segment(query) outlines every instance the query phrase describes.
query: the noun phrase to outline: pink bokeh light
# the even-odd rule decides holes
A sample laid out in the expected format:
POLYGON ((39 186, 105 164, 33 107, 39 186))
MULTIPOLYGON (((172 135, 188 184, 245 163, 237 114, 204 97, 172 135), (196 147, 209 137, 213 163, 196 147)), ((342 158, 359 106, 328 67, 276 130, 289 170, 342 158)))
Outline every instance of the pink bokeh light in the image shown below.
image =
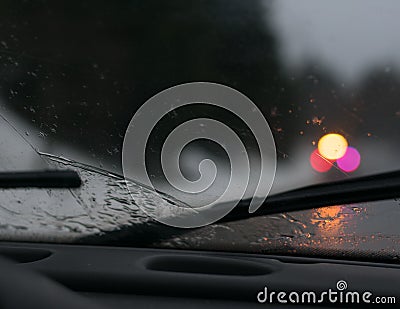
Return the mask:
POLYGON ((348 147, 344 156, 336 161, 339 168, 345 172, 352 172, 356 170, 359 167, 361 159, 360 153, 353 147, 348 147))

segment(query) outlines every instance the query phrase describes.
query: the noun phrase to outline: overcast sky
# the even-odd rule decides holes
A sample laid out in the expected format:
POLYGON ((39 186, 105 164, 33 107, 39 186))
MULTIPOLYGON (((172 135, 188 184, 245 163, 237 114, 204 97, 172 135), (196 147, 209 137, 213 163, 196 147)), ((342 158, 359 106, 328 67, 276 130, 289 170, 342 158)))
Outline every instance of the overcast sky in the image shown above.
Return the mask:
POLYGON ((378 66, 387 71, 392 69, 392 65, 400 67, 400 0, 386 0, 382 1, 370 0, 338 0, 332 1, 310 0, 278 0, 273 3, 273 25, 277 32, 283 58, 290 67, 301 65, 305 59, 313 58, 321 61, 332 71, 340 74, 344 82, 358 79, 363 72, 372 66, 378 66))

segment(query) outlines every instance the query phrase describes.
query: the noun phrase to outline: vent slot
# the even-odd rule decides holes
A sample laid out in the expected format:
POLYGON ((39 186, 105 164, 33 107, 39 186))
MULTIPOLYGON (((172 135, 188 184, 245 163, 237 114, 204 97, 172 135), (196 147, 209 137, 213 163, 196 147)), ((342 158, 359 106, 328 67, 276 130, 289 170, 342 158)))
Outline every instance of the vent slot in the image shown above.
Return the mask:
POLYGON ((5 247, 1 247, 0 250, 0 256, 15 262, 18 263, 28 263, 37 261, 42 260, 52 255, 51 251, 46 250, 42 249, 20 248, 5 247))
POLYGON ((150 259, 145 265, 148 270, 168 272, 173 272, 195 274, 220 275, 225 276, 259 276, 269 274, 276 270, 276 265, 266 265, 249 261, 238 260, 227 258, 215 258, 199 256, 161 256, 150 259))

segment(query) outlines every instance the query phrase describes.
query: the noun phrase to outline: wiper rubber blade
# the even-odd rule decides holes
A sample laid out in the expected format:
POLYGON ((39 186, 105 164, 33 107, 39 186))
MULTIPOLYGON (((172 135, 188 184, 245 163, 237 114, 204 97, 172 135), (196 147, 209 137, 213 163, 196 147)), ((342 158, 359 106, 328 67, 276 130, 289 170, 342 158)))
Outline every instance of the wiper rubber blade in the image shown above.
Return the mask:
POLYGON ((240 220, 248 218, 280 213, 305 210, 319 207, 375 201, 395 198, 400 197, 400 171, 395 171, 373 175, 314 185, 301 188, 269 196, 260 208, 253 213, 249 213, 248 209, 251 199, 245 199, 239 202, 237 206, 227 215, 218 222, 227 222, 240 220))
POLYGON ((47 170, 45 171, 7 172, 0 172, 0 188, 75 188, 81 186, 81 180, 77 172, 70 170, 47 170))

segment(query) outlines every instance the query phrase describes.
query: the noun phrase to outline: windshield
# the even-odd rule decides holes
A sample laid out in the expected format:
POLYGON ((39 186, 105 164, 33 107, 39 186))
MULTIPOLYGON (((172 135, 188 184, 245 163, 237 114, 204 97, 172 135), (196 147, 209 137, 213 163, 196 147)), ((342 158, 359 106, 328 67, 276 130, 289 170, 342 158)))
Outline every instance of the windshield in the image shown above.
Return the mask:
MULTIPOLYGON (((145 187, 132 182, 133 190, 126 190, 121 159, 124 137, 133 115, 148 99, 168 88, 190 82, 211 82, 228 86, 241 92, 255 104, 268 122, 276 147, 277 164, 271 194, 309 185, 399 169, 400 95, 400 41, 398 36, 400 4, 394 0, 381 2, 360 0, 322 2, 317 0, 243 1, 161 1, 19 1, 3 1, 0 5, 0 169, 4 171, 67 168, 78 170, 83 181, 82 188, 67 190, 16 189, 0 191, 0 237, 5 240, 104 242, 110 244, 136 245, 132 238, 138 228, 128 229, 135 225, 147 226, 151 219, 136 206, 139 200, 150 205, 172 205, 182 199, 167 187, 158 169, 160 158, 154 154, 163 144, 160 136, 187 118, 217 115, 229 126, 237 126, 235 118, 218 110, 182 109, 169 115, 154 133, 149 159, 153 178, 165 199, 145 187), (103 235, 123 230, 118 236, 103 235)), ((356 243, 364 250, 398 252, 400 232, 394 220, 399 214, 399 202, 391 200, 358 205, 342 205, 297 213, 256 218, 236 223, 211 226, 170 239, 154 241, 158 246, 214 248, 238 248, 243 251, 300 250, 301 244, 308 248, 345 250, 356 243)), ((199 163, 206 157, 217 163, 219 173, 229 175, 229 166, 223 153, 212 142, 189 143, 180 156, 182 173, 192 180, 199 177, 199 163)))

